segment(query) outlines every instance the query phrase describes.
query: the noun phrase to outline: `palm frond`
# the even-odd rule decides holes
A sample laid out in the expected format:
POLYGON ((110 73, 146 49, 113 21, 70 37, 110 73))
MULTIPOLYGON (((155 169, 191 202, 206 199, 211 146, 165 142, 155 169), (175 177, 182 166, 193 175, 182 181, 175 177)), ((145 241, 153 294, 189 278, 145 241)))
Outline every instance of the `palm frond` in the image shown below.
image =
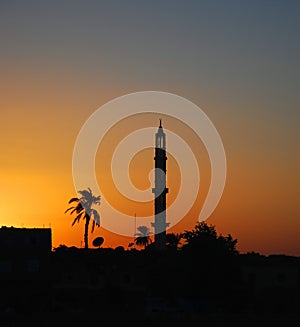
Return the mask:
POLYGON ((77 206, 76 207, 76 212, 79 213, 84 210, 84 209, 81 203, 79 202, 77 206))
POLYGON ((68 203, 71 204, 73 202, 77 202, 80 200, 76 197, 74 197, 70 199, 68 203))
POLYGON ((146 236, 145 235, 141 233, 138 232, 133 235, 136 236, 138 238, 146 236))
POLYGON ((66 209, 64 213, 66 213, 75 207, 71 207, 67 209, 67 211, 66 209))
POLYGON ((93 220, 91 229, 91 233, 93 233, 95 226, 95 221, 93 220))
POLYGON ((78 212, 77 210, 77 206, 72 208, 74 209, 70 212, 71 216, 75 211, 78 212))
POLYGON ((148 227, 143 225, 138 227, 137 226, 137 231, 138 229, 139 233, 141 233, 141 236, 149 236, 151 233, 148 227))
POLYGON ((91 213, 93 217, 94 222, 95 220, 96 225, 100 226, 100 216, 97 210, 93 209, 92 208, 91 213))
POLYGON ((100 205, 101 196, 96 196, 98 197, 93 196, 92 202, 97 205, 100 205))
POLYGON ((91 191, 87 190, 82 190, 77 192, 84 198, 87 198, 88 199, 92 197, 92 195, 91 191))
POLYGON ((73 220, 72 225, 72 227, 75 223, 80 221, 80 217, 78 216, 73 220))

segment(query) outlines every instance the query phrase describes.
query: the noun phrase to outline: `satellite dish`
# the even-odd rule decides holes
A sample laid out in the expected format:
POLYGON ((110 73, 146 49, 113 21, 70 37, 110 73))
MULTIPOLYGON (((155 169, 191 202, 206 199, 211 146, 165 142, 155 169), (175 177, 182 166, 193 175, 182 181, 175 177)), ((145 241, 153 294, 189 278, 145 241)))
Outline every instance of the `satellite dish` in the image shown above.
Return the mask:
POLYGON ((103 243, 104 242, 104 238, 102 237, 97 237, 93 240, 92 245, 95 247, 101 248, 100 247, 103 243))

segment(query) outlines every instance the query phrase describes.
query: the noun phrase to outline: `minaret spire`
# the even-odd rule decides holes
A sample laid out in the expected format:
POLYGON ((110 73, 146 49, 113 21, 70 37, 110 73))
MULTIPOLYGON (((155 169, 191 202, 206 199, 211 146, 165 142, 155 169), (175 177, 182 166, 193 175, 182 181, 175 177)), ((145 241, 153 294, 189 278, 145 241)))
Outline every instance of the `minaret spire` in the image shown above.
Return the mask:
POLYGON ((167 158, 166 153, 166 135, 163 130, 162 125, 162 121, 160 118, 160 122, 158 130, 155 136, 155 158, 154 156, 155 164, 155 188, 152 189, 155 199, 154 209, 155 213, 155 222, 151 224, 155 230, 155 245, 157 249, 161 249, 165 248, 166 242, 166 227, 170 224, 166 222, 166 195, 168 192, 168 188, 166 188, 166 162, 167 158))

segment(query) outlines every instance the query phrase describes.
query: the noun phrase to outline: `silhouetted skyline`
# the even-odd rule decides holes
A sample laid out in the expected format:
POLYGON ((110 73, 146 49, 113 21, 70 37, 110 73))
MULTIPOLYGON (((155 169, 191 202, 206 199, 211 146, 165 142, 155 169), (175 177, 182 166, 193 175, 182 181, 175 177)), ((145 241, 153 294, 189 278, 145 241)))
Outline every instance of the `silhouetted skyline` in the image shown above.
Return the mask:
MULTIPOLYGON (((79 224, 70 229, 71 218, 64 214, 69 199, 75 195, 72 174, 72 160, 73 148, 80 129, 88 117, 104 104, 120 96, 136 91, 155 90, 177 94, 197 104, 214 123, 224 144, 228 164, 226 185, 220 203, 208 220, 223 234, 231 233, 239 239, 238 248, 244 252, 253 250, 265 254, 300 255, 299 155, 299 65, 300 45, 298 40, 300 3, 294 0, 212 1, 88 1, 29 1, 23 2, 0 1, 1 67, 1 155, 0 171, 1 185, 1 226, 34 227, 51 226, 53 233, 53 245, 81 246, 84 242, 83 225, 79 224)), ((197 202, 183 222, 171 231, 178 232, 194 225, 210 181, 209 162, 204 146, 188 127, 162 115, 165 129, 184 133, 194 148, 200 169, 202 190, 197 202)), ((133 117, 116 125, 96 157, 96 170, 99 175, 111 152, 110 148, 136 128, 157 127, 158 115, 143 117, 133 117)), ((153 203, 143 205, 131 203, 120 197, 105 169, 103 186, 106 191, 101 196, 109 198, 121 211, 138 217, 153 210, 153 203)), ((135 156, 130 169, 131 182, 142 190, 149 188, 149 172, 153 167, 153 152, 145 151, 135 156)), ((107 247, 124 246, 133 241, 100 228, 94 232, 94 237, 103 236, 107 247)), ((179 187, 178 181, 169 181, 168 204, 173 202, 179 187)), ((168 153, 169 172, 179 176, 178 165, 168 153)))

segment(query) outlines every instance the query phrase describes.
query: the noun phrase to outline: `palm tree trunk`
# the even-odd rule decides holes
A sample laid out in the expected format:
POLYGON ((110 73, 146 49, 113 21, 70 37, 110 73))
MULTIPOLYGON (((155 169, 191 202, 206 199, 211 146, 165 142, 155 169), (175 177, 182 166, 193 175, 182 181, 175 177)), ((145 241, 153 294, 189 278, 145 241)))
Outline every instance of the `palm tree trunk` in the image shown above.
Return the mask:
POLYGON ((90 220, 87 216, 86 218, 85 226, 84 235, 84 245, 85 249, 88 249, 89 245, 88 247, 88 234, 89 220, 90 220))

